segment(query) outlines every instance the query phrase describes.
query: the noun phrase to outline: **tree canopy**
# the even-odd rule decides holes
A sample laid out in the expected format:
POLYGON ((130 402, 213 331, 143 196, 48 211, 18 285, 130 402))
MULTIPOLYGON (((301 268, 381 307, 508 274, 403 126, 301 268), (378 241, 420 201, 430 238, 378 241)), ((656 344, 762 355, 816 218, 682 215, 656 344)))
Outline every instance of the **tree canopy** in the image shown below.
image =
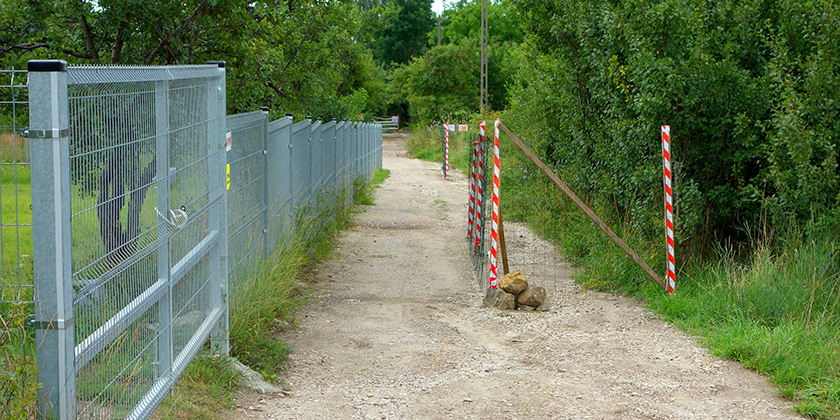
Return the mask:
POLYGON ((428 34, 435 26, 435 21, 431 8, 432 0, 392 0, 399 9, 397 16, 393 19, 381 30, 376 33, 374 45, 376 58, 387 67, 408 63, 412 58, 421 56, 428 45, 428 34))
POLYGON ((368 109, 382 108, 380 104, 370 103, 371 98, 381 99, 383 85, 371 52, 365 45, 372 41, 372 31, 384 27, 387 18, 393 16, 393 7, 375 2, 301 0, 242 2, 230 0, 186 0, 181 2, 133 0, 102 0, 95 2, 80 0, 10 0, 0 3, 0 25, 6 28, 0 35, 0 65, 22 67, 31 59, 64 59, 73 64, 202 64, 211 60, 228 61, 228 110, 232 113, 257 109, 264 105, 279 113, 290 112, 311 114, 325 118, 356 116, 368 109))

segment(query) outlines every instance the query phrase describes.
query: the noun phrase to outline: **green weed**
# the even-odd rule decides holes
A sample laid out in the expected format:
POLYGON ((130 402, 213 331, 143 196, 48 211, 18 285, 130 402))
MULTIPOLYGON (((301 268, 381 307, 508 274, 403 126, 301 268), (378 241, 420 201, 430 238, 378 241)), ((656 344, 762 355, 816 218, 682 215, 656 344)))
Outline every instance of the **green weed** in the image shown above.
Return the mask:
POLYGON ((25 320, 32 312, 32 303, 22 303, 16 304, 6 303, 0 305, 0 417, 12 419, 26 419, 35 417, 37 402, 37 391, 40 386, 37 382, 35 360, 35 341, 34 332, 25 328, 24 324, 25 320))
POLYGON ((177 383, 171 396, 165 399, 151 418, 160 420, 179 419, 192 419, 201 420, 218 418, 220 409, 232 409, 235 405, 233 397, 241 382, 243 376, 232 367, 231 359, 211 356, 202 352, 187 368, 177 383))
POLYGON ((382 182, 390 176, 390 170, 386 169, 378 169, 375 173, 371 181, 367 183, 361 176, 354 181, 354 204, 359 205, 364 205, 369 206, 374 204, 374 190, 381 187, 382 182))

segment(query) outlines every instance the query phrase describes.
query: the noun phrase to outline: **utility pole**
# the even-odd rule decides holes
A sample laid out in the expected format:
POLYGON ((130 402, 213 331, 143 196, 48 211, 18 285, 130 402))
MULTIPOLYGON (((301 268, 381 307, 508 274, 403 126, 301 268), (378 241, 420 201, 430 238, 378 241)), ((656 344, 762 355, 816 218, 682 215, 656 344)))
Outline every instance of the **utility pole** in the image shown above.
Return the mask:
POLYGON ((488 81, 487 68, 488 56, 487 52, 488 36, 488 0, 482 0, 482 7, 481 14, 482 18, 481 23, 481 34, 480 79, 480 111, 485 114, 488 110, 488 81))

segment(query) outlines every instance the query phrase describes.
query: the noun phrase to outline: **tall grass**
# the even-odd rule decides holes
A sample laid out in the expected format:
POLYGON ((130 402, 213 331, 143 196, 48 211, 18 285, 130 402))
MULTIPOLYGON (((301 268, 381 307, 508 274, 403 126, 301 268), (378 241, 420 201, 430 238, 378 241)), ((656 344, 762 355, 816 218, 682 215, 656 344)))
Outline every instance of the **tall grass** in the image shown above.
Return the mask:
POLYGON ((6 303, 0 305, 0 418, 17 419, 35 418, 37 401, 37 392, 38 386, 35 365, 34 332, 23 327, 25 320, 32 312, 32 303, 6 303))
POLYGON ((231 359, 210 356, 206 353, 202 353, 189 365, 177 383, 171 395, 162 402, 160 406, 152 415, 152 419, 177 419, 206 420, 218 418, 220 410, 231 409, 236 405, 233 399, 242 379, 242 374, 233 369, 231 359))
POLYGON ((0 162, 27 162, 28 154, 28 140, 9 132, 0 132, 0 162))
MULTIPOLYGON (((440 127, 436 126, 429 127, 417 127, 412 130, 411 134, 407 140, 407 146, 412 156, 419 159, 427 161, 434 161, 443 163, 443 155, 441 145, 441 136, 440 127)), ((450 132, 449 159, 450 167, 466 171, 470 164, 470 156, 472 152, 470 141, 472 133, 468 132, 450 132)))
POLYGON ((33 245, 31 223, 31 191, 29 166, 18 164, 26 159, 26 149, 20 146, 20 138, 4 132, 0 136, 0 219, 3 225, 0 229, 0 302, 0 334, 0 418, 35 418, 38 385, 36 376, 34 331, 25 327, 25 320, 33 313, 32 300, 32 255, 33 245))
POLYGON ((834 418, 840 415, 840 303, 840 251, 835 238, 819 237, 797 244, 788 244, 776 254, 768 246, 758 245, 749 261, 739 263, 728 252, 722 252, 719 261, 693 273, 684 274, 679 281, 679 293, 670 297, 649 289, 642 292, 652 307, 687 331, 704 337, 704 341, 717 355, 740 361, 746 366, 766 375, 779 386, 781 395, 801 401, 795 408, 802 414, 817 418, 834 418))

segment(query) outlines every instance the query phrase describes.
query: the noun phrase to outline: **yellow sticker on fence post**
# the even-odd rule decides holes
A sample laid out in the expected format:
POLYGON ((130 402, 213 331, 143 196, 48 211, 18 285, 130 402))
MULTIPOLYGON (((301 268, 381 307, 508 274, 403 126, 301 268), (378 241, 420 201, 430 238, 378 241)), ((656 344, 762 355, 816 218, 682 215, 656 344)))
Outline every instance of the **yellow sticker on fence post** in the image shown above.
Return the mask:
POLYGON ((226 167, 227 190, 229 190, 231 186, 231 169, 230 164, 227 164, 226 167))

